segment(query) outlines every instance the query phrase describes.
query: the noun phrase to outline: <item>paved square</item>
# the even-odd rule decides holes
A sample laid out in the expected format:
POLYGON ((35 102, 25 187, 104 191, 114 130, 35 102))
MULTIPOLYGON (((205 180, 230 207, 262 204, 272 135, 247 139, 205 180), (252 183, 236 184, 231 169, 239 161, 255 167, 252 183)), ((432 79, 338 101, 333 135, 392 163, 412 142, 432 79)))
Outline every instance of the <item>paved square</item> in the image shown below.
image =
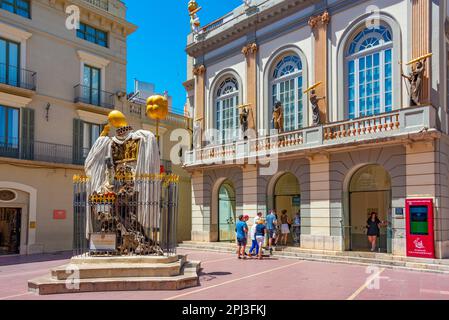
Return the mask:
POLYGON ((180 254, 188 254, 190 260, 201 260, 203 269, 200 276, 201 286, 181 291, 89 293, 42 296, 27 292, 27 280, 47 274, 51 268, 67 263, 71 254, 60 254, 23 257, 0 257, 0 300, 126 300, 130 299, 145 300, 255 300, 259 299, 288 300, 374 300, 402 300, 413 299, 428 300, 432 299, 449 300, 449 275, 434 274, 356 265, 305 261, 273 258, 261 261, 255 260, 237 260, 236 256, 231 254, 195 251, 179 250, 180 254))

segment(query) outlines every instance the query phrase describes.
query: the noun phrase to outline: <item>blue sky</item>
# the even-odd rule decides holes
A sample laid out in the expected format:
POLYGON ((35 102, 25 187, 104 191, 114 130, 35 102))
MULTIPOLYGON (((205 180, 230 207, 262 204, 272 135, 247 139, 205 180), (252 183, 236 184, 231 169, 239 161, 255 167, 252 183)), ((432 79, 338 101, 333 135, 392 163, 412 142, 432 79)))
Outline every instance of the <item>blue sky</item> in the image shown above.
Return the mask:
MULTIPOLYGON (((189 19, 187 8, 188 0, 126 0, 125 2, 128 8, 127 19, 140 28, 128 38, 128 68, 127 73, 128 92, 133 92, 134 78, 154 83, 158 92, 168 91, 173 98, 173 106, 176 111, 183 110, 186 94, 182 84, 186 79, 186 56, 185 49, 187 36, 190 31, 189 19)), ((199 13, 201 24, 204 25, 231 11, 236 7, 242 4, 242 0, 198 0, 198 4, 203 8, 199 13)))

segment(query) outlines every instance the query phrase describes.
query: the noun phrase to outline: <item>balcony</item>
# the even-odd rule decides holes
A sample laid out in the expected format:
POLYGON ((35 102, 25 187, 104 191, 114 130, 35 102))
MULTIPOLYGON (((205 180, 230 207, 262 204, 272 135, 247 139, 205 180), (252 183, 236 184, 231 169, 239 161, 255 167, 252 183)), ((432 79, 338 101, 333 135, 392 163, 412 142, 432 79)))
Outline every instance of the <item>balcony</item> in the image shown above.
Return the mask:
POLYGON ((0 137, 0 157, 10 158, 22 160, 36 161, 60 164, 83 165, 85 160, 84 155, 88 154, 89 150, 80 150, 80 152, 75 154, 72 146, 51 143, 38 141, 34 141, 22 139, 7 139, 0 137))
POLYGON ((82 85, 78 85, 74 87, 75 93, 75 103, 87 107, 100 107, 111 110, 115 107, 114 100, 115 94, 90 87, 82 85))
POLYGON ((118 0, 82 0, 82 2, 84 2, 101 10, 103 10, 109 13, 114 16, 118 17, 122 19, 126 19, 126 7, 124 3, 122 1, 118 0))
POLYGON ((187 152, 185 157, 184 166, 189 167, 203 166, 215 164, 219 165, 226 164, 243 164, 246 159, 255 159, 275 155, 283 155, 295 152, 303 152, 352 145, 372 143, 382 140, 387 140, 424 132, 436 129, 436 109, 432 106, 420 106, 369 117, 334 123, 328 125, 303 129, 278 135, 278 134, 222 145, 214 145, 187 152))
POLYGON ((0 63, 0 90, 7 93, 16 94, 24 96, 29 97, 35 93, 36 87, 37 73, 33 71, 18 68, 14 66, 3 64, 5 63, 0 63))

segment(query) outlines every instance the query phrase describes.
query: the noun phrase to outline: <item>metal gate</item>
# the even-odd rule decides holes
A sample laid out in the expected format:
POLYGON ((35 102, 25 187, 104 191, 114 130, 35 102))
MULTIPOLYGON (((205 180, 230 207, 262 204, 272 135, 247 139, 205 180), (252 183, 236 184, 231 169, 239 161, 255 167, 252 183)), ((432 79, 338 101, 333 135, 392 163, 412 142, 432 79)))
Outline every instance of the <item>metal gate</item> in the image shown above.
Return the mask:
POLYGON ((88 196, 87 189, 89 178, 84 176, 74 176, 74 237, 73 241, 74 255, 108 256, 115 255, 175 255, 177 246, 178 194, 178 188, 179 176, 162 174, 136 178, 134 177, 113 180, 113 192, 102 194, 92 194, 88 196), (159 207, 160 211, 151 215, 149 226, 145 227, 139 222, 139 214, 159 207), (146 190, 150 195, 150 201, 141 201, 136 190, 146 190), (129 190, 129 185, 141 187, 129 190), (87 228, 89 222, 91 227, 87 228))

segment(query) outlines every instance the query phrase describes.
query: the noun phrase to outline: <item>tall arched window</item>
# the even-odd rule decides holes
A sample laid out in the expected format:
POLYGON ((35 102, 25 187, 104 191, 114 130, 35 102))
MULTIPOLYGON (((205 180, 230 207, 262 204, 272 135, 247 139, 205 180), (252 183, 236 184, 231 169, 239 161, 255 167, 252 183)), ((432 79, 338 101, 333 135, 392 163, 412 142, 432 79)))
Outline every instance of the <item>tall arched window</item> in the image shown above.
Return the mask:
POLYGON ((288 55, 278 62, 274 70, 271 81, 272 93, 271 113, 274 110, 274 106, 278 100, 282 103, 284 111, 284 127, 285 131, 293 131, 301 128, 303 123, 303 70, 301 61, 299 57, 294 55, 288 55))
POLYGON ((238 108, 239 100, 239 88, 237 80, 235 78, 229 77, 220 84, 216 94, 216 129, 220 132, 219 141, 221 143, 232 142, 238 139, 239 125, 239 112, 238 108))
POLYGON ((378 114, 391 111, 393 102, 392 85, 392 52, 393 48, 392 33, 387 27, 381 25, 373 28, 367 28, 357 34, 350 44, 347 53, 347 87, 348 115, 350 119, 378 114))

